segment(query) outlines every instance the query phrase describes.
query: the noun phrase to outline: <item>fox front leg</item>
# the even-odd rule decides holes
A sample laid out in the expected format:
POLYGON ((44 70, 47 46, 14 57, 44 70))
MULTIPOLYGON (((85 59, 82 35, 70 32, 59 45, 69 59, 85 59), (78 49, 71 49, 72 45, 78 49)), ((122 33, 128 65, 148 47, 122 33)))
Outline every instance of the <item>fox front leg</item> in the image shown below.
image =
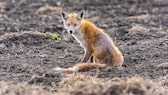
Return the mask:
POLYGON ((85 52, 84 57, 82 61, 83 63, 88 62, 89 58, 90 59, 92 52, 89 50, 85 50, 85 52))

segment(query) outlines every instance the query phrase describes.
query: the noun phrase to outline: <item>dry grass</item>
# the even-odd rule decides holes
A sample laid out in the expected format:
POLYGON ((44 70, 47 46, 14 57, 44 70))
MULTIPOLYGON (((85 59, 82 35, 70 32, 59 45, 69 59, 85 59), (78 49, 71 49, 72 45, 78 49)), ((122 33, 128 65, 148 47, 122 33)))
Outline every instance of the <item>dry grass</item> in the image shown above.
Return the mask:
POLYGON ((61 7, 54 7, 47 4, 45 6, 41 7, 35 12, 36 14, 41 13, 48 11, 51 12, 60 13, 62 9, 61 7))
POLYGON ((4 12, 4 10, 6 7, 6 3, 2 2, 0 2, 0 12, 4 12))
POLYGON ((21 32, 8 33, 4 33, 6 34, 0 36, 0 41, 1 41, 15 37, 17 37, 22 36, 27 34, 34 35, 46 38, 51 38, 52 37, 52 33, 48 32, 44 33, 37 31, 23 31, 21 32))
POLYGON ((150 44, 154 41, 150 40, 141 40, 136 42, 138 43, 136 44, 143 44, 141 45, 150 44))
POLYGON ((4 20, 2 19, 7 18, 7 15, 2 12, 5 12, 6 4, 7 3, 1 2, 0 2, 0 20, 4 20), (2 14, 1 15, 1 13, 2 13, 2 14))
POLYGON ((78 74, 70 74, 68 75, 67 76, 67 77, 63 79, 60 83, 59 88, 65 88, 76 85, 76 82, 78 84, 80 82, 96 82, 97 84, 98 81, 102 81, 97 78, 86 75, 78 74))
POLYGON ((103 84, 102 80, 100 80, 97 78, 86 75, 78 74, 71 74, 69 75, 60 82, 58 93, 55 95, 72 95, 70 94, 74 95, 78 94, 79 95, 102 95, 103 84))
POLYGON ((145 32, 149 31, 150 30, 145 27, 137 24, 135 24, 131 26, 133 27, 129 30, 132 31, 145 32))
POLYGON ((148 15, 140 15, 136 16, 130 16, 124 19, 130 19, 128 20, 135 19, 146 19, 150 16, 148 15))
POLYGON ((126 80, 117 79, 115 78, 108 81, 106 81, 95 78, 88 76, 82 75, 78 74, 80 75, 70 75, 66 77, 68 78, 63 79, 63 80, 60 84, 60 89, 59 89, 57 94, 55 95, 168 95, 168 90, 165 88, 149 80, 138 77, 129 78, 126 80))
POLYGON ((119 78, 113 78, 107 81, 108 80, 104 80, 96 78, 91 76, 79 74, 69 74, 68 76, 61 81, 56 93, 52 93, 43 89, 42 87, 32 85, 32 86, 25 84, 18 84, 6 83, 1 81, 0 84, 0 95, 168 95, 168 87, 163 87, 158 84, 151 81, 152 80, 145 79, 138 77, 134 77, 123 80, 119 78))
POLYGON ((47 91, 40 87, 35 86, 31 86, 24 84, 14 84, 2 82, 0 82, 0 95, 54 95, 52 93, 47 91))

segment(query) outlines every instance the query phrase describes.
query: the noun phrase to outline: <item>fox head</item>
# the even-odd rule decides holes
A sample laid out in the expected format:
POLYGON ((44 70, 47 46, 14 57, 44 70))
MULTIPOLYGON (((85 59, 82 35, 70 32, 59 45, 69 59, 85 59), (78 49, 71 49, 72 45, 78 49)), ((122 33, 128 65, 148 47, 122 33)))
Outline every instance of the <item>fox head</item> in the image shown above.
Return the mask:
POLYGON ((84 17, 84 11, 79 12, 78 14, 76 13, 71 13, 69 14, 63 11, 62 10, 61 15, 63 22, 64 26, 68 33, 73 34, 75 31, 76 33, 76 30, 80 28, 81 23, 84 17))

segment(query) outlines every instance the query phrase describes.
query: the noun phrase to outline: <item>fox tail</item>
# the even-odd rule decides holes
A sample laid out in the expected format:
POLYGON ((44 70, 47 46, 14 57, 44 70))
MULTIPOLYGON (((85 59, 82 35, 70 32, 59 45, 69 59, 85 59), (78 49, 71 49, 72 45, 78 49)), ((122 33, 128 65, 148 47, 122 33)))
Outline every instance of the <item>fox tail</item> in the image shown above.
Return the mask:
POLYGON ((76 72, 81 71, 87 71, 93 69, 104 69, 108 66, 106 64, 94 63, 96 64, 90 63, 78 63, 80 64, 76 64, 75 66, 67 68, 63 68, 59 67, 54 68, 54 70, 61 72, 68 73, 76 72))

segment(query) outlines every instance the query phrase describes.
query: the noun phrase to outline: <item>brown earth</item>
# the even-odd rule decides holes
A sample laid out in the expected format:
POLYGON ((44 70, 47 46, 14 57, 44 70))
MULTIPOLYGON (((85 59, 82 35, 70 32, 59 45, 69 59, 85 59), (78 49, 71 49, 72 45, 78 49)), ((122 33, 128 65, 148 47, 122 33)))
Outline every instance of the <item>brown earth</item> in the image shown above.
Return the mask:
POLYGON ((151 80, 158 83, 163 86, 168 86, 168 16, 168 0, 93 0, 95 1, 87 0, 0 0, 0 81, 4 81, 7 83, 17 84, 20 83, 25 83, 30 86, 34 85, 39 86, 51 92, 57 91, 58 86, 61 80, 70 74, 64 74, 57 72, 53 71, 53 68, 57 66, 64 67, 69 67, 74 65, 79 62, 82 58, 83 54, 83 50, 76 41, 72 38, 70 38, 68 34, 64 33, 63 34, 64 30, 60 16, 60 11, 63 10, 68 11, 66 12, 85 10, 86 14, 86 18, 92 21, 99 27, 105 30, 114 40, 116 44, 120 49, 123 53, 125 61, 124 65, 122 69, 114 68, 113 69, 109 68, 104 70, 99 71, 98 76, 95 69, 87 72, 81 72, 79 73, 89 75, 95 77, 96 75, 99 79, 103 79, 109 80, 115 77, 126 79, 130 77, 137 76, 150 79, 151 80), (50 38, 37 33, 41 33, 45 34, 46 33, 56 33, 60 36, 62 36, 69 38, 65 41, 57 40, 53 40, 50 38))

